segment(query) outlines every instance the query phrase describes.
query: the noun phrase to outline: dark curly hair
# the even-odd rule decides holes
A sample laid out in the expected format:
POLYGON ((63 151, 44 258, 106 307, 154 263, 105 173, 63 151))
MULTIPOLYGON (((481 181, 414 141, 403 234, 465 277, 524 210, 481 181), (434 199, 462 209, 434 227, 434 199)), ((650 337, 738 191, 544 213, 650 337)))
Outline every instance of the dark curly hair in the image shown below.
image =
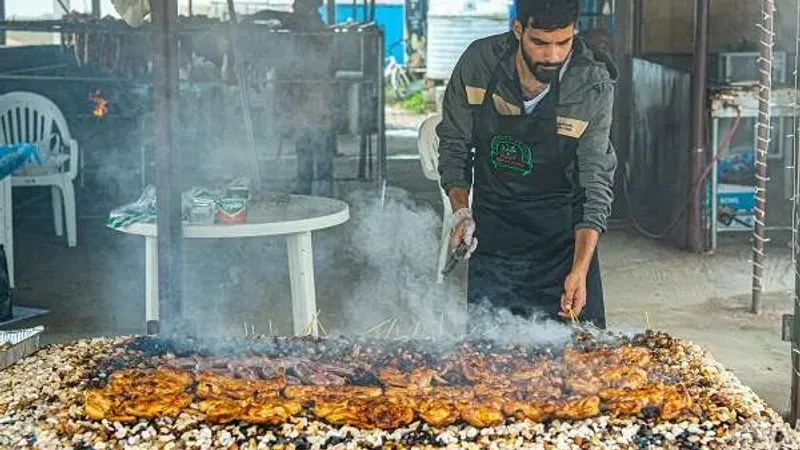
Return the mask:
POLYGON ((516 5, 516 20, 519 20, 524 28, 529 27, 549 31, 566 27, 575 24, 578 18, 580 9, 579 0, 517 0, 516 5))

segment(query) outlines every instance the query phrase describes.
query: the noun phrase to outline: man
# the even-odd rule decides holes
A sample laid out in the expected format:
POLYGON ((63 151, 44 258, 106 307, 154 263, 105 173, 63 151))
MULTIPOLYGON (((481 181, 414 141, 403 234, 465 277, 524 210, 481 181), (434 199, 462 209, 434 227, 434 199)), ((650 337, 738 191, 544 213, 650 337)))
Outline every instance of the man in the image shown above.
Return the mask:
POLYGON ((609 140, 616 70, 608 57, 589 48, 574 32, 579 12, 579 0, 518 0, 518 14, 511 33, 484 38, 471 44, 458 61, 444 95, 442 121, 438 127, 441 185, 448 194, 455 215, 450 245, 467 244, 470 257, 468 299, 471 305, 486 301, 521 316, 584 320, 605 328, 603 297, 596 246, 611 209, 613 176, 618 162, 609 140), (469 204, 469 191, 473 189, 473 204, 469 204))

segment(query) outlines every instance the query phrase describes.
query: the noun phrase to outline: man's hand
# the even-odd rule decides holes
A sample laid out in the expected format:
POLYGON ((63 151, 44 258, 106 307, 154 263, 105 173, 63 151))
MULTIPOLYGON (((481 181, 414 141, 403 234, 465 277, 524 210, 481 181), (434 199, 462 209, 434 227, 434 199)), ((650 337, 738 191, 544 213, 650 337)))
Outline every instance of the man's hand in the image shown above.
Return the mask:
POLYGON ((476 225, 469 208, 461 208, 453 214, 453 227, 450 234, 450 245, 455 249, 462 241, 469 247, 464 259, 468 259, 475 250, 479 241, 474 236, 476 225))
POLYGON ((564 290, 561 299, 561 311, 557 314, 561 317, 569 319, 576 318, 579 316, 586 304, 587 296, 587 290, 586 286, 587 274, 581 271, 571 271, 565 279, 564 290))
POLYGON ((576 229, 576 241, 572 269, 566 278, 564 286, 564 292, 561 299, 561 310, 558 316, 570 319, 578 317, 586 304, 587 298, 587 292, 586 281, 592 258, 596 249, 599 233, 595 229, 576 229))

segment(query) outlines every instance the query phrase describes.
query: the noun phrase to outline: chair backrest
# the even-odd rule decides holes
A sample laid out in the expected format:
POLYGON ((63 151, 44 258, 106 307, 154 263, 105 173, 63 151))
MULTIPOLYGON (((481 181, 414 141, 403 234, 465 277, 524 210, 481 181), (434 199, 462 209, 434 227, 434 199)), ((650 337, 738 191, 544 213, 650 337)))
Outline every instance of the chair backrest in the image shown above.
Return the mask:
POLYGON ((52 101, 38 94, 19 91, 21 92, 13 92, 0 96, 0 145, 7 145, 21 143, 36 143, 50 138, 55 134, 59 134, 63 142, 69 142, 71 138, 64 115, 52 101))
POLYGON ((419 128, 418 141, 418 147, 420 155, 420 160, 424 174, 430 180, 438 181, 440 177, 438 171, 438 161, 439 151, 438 153, 439 140, 436 131, 436 127, 441 121, 441 116, 437 114, 430 116, 423 121, 419 128))

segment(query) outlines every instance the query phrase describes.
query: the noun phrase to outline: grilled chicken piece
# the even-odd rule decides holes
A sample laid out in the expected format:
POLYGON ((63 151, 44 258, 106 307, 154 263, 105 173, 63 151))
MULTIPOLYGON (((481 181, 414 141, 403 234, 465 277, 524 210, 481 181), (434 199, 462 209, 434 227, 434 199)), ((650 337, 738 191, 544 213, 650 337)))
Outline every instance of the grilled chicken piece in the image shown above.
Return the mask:
POLYGON ((502 405, 495 401, 482 401, 480 402, 461 402, 459 405, 459 411, 464 421, 477 428, 483 428, 496 426, 504 422, 505 418, 502 411, 502 405))
POLYGON ((287 422, 289 418, 297 414, 302 411, 302 405, 296 401, 275 399, 277 400, 259 401, 251 401, 247 406, 242 409, 240 419, 245 422, 258 425, 279 425, 287 422))
POLYGON ((503 403, 503 411, 506 415, 515 417, 519 419, 527 419, 536 422, 541 422, 547 419, 552 418, 556 407, 555 401, 546 399, 532 399, 524 401, 514 400, 509 400, 503 403))
POLYGON ((610 388, 631 389, 639 389, 645 387, 649 380, 647 372, 639 367, 627 366, 615 366, 617 367, 606 368, 599 374, 599 378, 605 386, 610 388))
POLYGON ((543 377, 552 369, 551 364, 547 361, 542 361, 535 363, 524 363, 516 365, 513 372, 510 375, 510 379, 514 382, 534 382, 543 377))
POLYGON ((207 400, 201 401, 198 405, 200 411, 204 413, 208 421, 213 423, 222 424, 231 422, 241 417, 247 405, 247 401, 245 400, 221 399, 223 400, 207 400))
POLYGON ((556 401, 554 407, 553 416, 560 419, 577 420, 582 420, 600 415, 600 398, 595 395, 590 397, 575 397, 556 401))
POLYGON ((131 415, 123 414, 119 414, 121 398, 109 395, 105 390, 91 390, 86 393, 84 408, 84 413, 87 418, 94 420, 101 420, 106 419, 112 421, 117 421, 122 423, 135 421, 136 417, 131 415))
POLYGON ((384 401, 374 400, 369 402, 367 413, 367 418, 371 427, 382 429, 396 429, 410 424, 414 419, 414 413, 413 409, 403 405, 384 401))
POLYGON ((435 375, 434 370, 421 368, 407 372, 397 367, 385 367, 377 371, 376 375, 383 383, 389 386, 400 387, 414 386, 421 387, 426 387, 430 386, 435 375))
POLYGON ((427 423, 432 426, 441 428, 451 425, 460 419, 460 414, 457 401, 450 399, 432 399, 421 401, 419 405, 416 409, 419 416, 427 423))
POLYGON ((567 380, 567 386, 574 395, 587 396, 591 396, 596 395, 603 390, 604 384, 601 379, 594 376, 587 372, 582 372, 570 376, 567 380))
POLYGON ((644 347, 632 346, 627 346, 627 345, 620 348, 621 357, 624 364, 633 365, 640 367, 645 367, 650 364, 652 358, 652 354, 650 350, 644 347))
POLYGON ((285 397, 296 400, 302 403, 320 401, 335 402, 339 400, 354 399, 366 399, 378 397, 382 395, 382 390, 378 387, 370 387, 352 386, 346 385, 333 388, 322 386, 288 386, 282 391, 285 397))
POLYGON ((260 380, 238 379, 213 374, 205 372, 197 375, 197 384, 196 391, 198 396, 202 399, 248 399, 257 396, 263 398, 267 398, 278 397, 282 388, 286 386, 286 379, 283 375, 270 380, 260 380))
POLYGON ((108 384, 106 388, 108 393, 115 394, 129 395, 132 393, 144 395, 165 395, 183 392, 192 384, 194 380, 190 374, 186 372, 167 368, 161 368, 154 370, 124 370, 116 372, 110 376, 108 384))
POLYGON ((377 428, 384 429, 398 428, 410 424, 414 418, 414 413, 411 408, 399 404, 386 401, 362 399, 353 399, 334 402, 316 402, 313 411, 314 415, 334 425, 349 425, 365 429, 377 428))
POLYGON ((126 414, 134 416, 138 418, 151 419, 162 417, 175 417, 192 403, 192 396, 187 394, 173 394, 175 395, 139 397, 131 400, 124 401, 122 405, 126 414))

